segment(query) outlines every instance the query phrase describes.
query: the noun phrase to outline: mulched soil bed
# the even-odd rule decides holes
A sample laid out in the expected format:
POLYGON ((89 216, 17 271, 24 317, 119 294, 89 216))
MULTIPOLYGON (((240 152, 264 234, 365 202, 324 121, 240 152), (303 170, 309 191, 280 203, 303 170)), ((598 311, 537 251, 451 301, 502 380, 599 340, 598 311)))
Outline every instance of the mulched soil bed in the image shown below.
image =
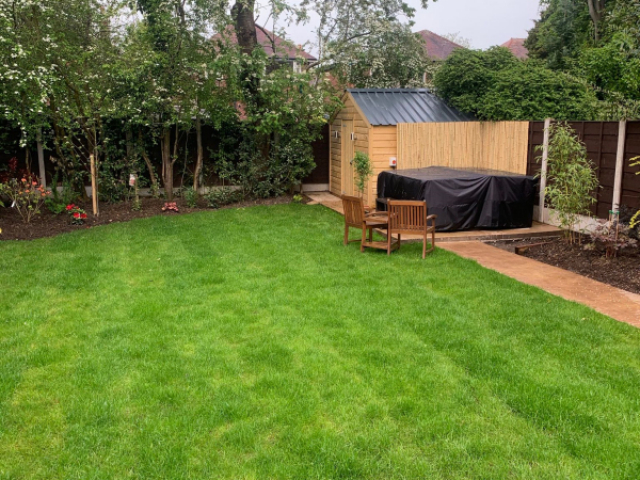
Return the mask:
MULTIPOLYGON (((0 241, 15 240, 31 240, 39 238, 56 236, 62 233, 90 228, 94 226, 129 221, 133 219, 144 218, 160 215, 174 216, 206 210, 206 205, 203 201, 198 208, 192 209, 187 207, 182 198, 175 199, 180 211, 178 213, 170 211, 162 213, 161 209, 166 200, 142 197, 142 210, 138 211, 131 210, 131 204, 126 202, 112 204, 100 203, 100 214, 97 219, 91 214, 92 208, 90 203, 84 204, 77 202, 75 203, 86 210, 88 217, 84 225, 71 225, 68 214, 55 215, 44 209, 29 225, 24 224, 16 209, 0 208, 0 241)), ((245 201, 229 205, 221 208, 240 208, 261 205, 273 205, 290 203, 292 199, 291 195, 260 200, 245 201)))
POLYGON ((492 245, 513 252, 516 246, 522 246, 545 242, 544 244, 530 248, 523 255, 550 265, 555 266, 634 293, 640 293, 640 250, 636 248, 631 248, 621 251, 618 257, 606 259, 604 252, 598 251, 586 250, 580 245, 571 245, 562 239, 549 240, 537 238, 512 241, 486 242, 492 245))

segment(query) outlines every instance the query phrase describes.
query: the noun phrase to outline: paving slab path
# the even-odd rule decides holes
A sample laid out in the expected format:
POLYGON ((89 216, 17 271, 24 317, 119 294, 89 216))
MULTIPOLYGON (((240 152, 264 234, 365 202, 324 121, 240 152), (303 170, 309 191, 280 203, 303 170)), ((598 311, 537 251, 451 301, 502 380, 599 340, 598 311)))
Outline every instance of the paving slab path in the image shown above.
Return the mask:
POLYGON ((437 246, 466 258, 475 260, 484 267, 492 269, 524 283, 538 287, 550 293, 572 301, 586 305, 597 311, 617 320, 631 325, 640 328, 640 295, 635 294, 591 279, 587 277, 497 248, 477 241, 471 242, 455 242, 443 243, 437 246))

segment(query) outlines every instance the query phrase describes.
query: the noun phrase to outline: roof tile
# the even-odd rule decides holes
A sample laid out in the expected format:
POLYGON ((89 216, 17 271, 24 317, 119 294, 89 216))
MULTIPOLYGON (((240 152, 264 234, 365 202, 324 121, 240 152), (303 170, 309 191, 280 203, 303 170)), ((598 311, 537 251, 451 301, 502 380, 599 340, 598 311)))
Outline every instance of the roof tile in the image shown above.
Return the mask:
POLYGON ((510 40, 501 45, 501 46, 509 49, 517 58, 524 59, 528 59, 528 49, 523 45, 526 39, 520 38, 511 38, 510 40))
POLYGON ((454 50, 464 47, 449 40, 428 30, 424 30, 417 32, 424 40, 426 45, 427 55, 433 60, 446 60, 454 50))

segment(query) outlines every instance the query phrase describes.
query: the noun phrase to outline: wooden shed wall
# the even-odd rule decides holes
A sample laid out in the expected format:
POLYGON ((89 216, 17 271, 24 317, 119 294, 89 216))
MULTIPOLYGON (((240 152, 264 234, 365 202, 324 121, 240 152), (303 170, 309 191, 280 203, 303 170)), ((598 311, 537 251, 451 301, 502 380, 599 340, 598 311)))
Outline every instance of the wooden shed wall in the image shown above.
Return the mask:
POLYGON ((445 123, 398 124, 398 169, 420 168, 430 166, 446 166, 454 168, 475 168, 499 170, 513 173, 526 174, 528 148, 529 122, 455 122, 445 123))
POLYGON ((370 128, 370 158, 374 172, 368 183, 367 194, 367 200, 369 205, 373 207, 377 196, 377 181, 378 175, 382 172, 390 169, 389 162, 391 157, 397 157, 398 152, 397 133, 397 126, 375 126, 370 128))
MULTIPOLYGON (((344 98, 344 106, 336 116, 331 124, 330 133, 331 137, 330 146, 330 192, 336 195, 342 195, 342 145, 344 141, 351 141, 349 134, 344 138, 342 134, 342 125, 343 121, 352 121, 355 135, 354 148, 354 152, 359 151, 369 154, 369 129, 368 125, 358 111, 352 98, 349 95, 344 98), (339 132, 336 139, 335 131, 339 132)), ((356 192, 343 192, 352 195, 356 192)), ((348 173, 353 175, 352 171, 348 173)))

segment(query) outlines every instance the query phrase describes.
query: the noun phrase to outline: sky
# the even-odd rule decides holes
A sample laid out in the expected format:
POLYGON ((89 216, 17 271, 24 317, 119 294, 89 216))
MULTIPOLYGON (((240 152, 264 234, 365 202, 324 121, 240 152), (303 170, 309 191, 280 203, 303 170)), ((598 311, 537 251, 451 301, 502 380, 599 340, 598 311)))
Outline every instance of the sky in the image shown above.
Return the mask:
MULTIPOLYGON (((426 10, 420 9, 420 0, 407 0, 410 5, 417 9, 415 21, 414 31, 427 29, 441 35, 452 33, 459 33, 463 37, 469 39, 473 48, 482 49, 501 44, 512 38, 526 38, 528 30, 532 28, 534 19, 539 18, 539 0, 439 0, 435 3, 429 2, 429 6, 426 10)), ((313 40, 311 34, 312 26, 292 25, 285 28, 291 38, 295 43, 300 44, 313 40)))

